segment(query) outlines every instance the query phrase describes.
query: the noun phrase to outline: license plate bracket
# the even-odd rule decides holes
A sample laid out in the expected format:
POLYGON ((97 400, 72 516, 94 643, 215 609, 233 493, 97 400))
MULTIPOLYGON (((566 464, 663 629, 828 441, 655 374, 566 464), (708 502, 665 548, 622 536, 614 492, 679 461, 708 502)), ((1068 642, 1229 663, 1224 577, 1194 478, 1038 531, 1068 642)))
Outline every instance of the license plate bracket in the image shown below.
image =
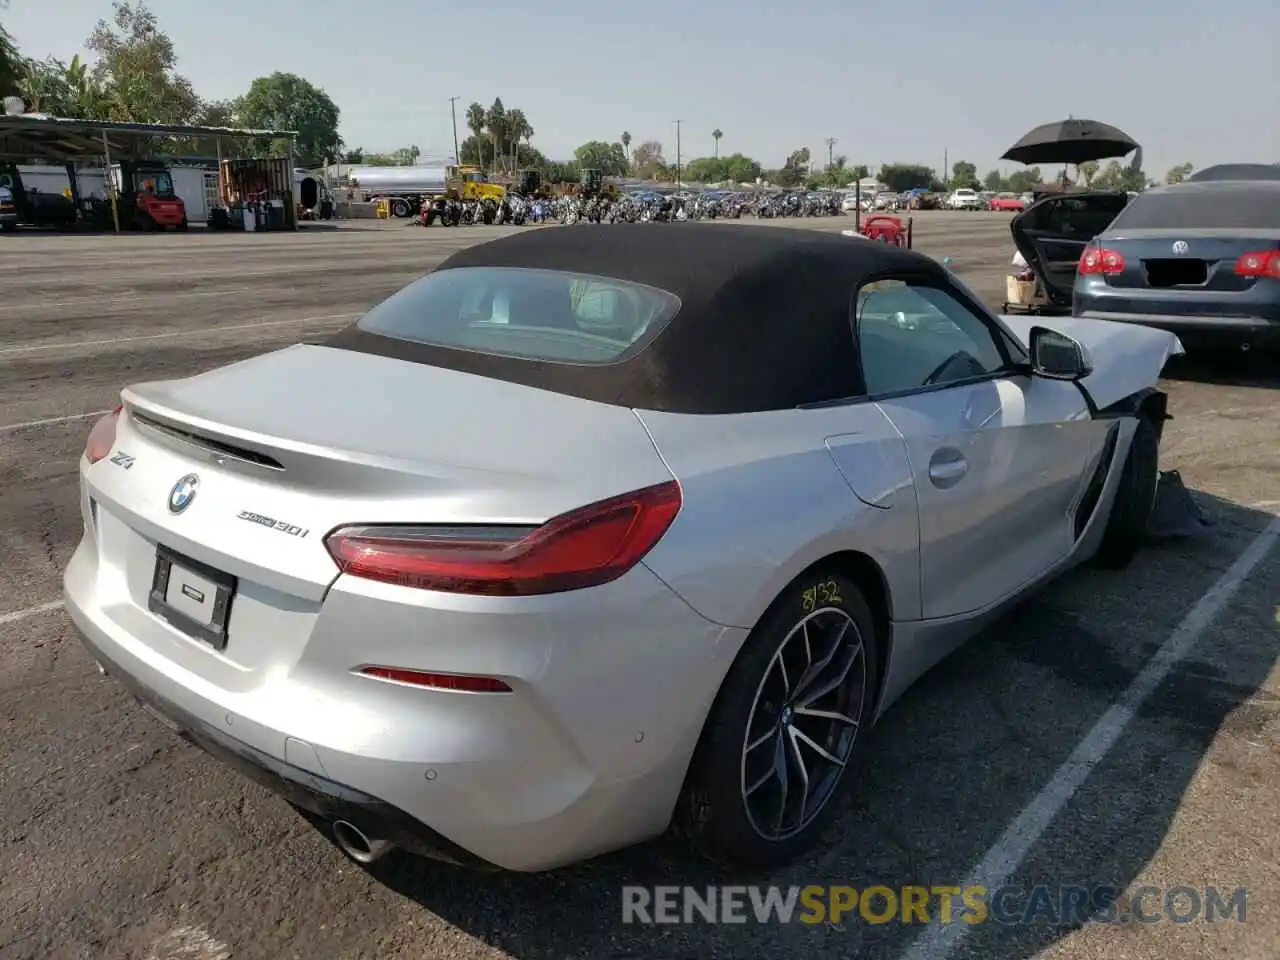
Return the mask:
POLYGON ((207 644, 217 651, 223 651, 227 644, 227 628, 237 583, 235 577, 158 544, 152 585, 148 599, 148 609, 155 615, 191 637, 207 644))

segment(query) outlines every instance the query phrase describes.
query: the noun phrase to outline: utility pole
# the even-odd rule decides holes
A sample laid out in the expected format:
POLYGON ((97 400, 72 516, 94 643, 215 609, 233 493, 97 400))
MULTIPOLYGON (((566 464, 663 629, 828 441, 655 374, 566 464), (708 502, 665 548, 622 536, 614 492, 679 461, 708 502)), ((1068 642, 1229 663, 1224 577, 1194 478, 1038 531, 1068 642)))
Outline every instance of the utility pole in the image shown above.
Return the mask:
POLYGON ((453 136, 455 151, 455 164, 461 164, 458 136, 456 117, 456 101, 460 98, 457 96, 449 98, 451 109, 453 136))
POLYGON ((833 154, 834 147, 838 142, 837 138, 829 137, 825 141, 828 151, 828 162, 827 167, 829 170, 834 167, 833 154))
POLYGON ((949 167, 949 152, 944 148, 943 180, 945 186, 949 189, 951 181, 951 175, 949 167))
POLYGON ((681 128, 682 120, 678 119, 674 121, 676 136, 676 184, 678 190, 681 186, 681 128))

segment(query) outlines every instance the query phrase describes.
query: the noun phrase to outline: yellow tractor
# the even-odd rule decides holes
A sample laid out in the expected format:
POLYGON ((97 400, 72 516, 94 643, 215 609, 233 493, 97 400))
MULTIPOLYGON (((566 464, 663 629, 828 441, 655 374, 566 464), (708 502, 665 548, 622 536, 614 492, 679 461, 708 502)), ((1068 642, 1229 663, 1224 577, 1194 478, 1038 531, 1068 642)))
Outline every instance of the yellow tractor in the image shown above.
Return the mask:
POLYGON ((575 183, 566 183, 558 185, 560 195, 569 196, 578 196, 585 200, 589 200, 598 197, 608 201, 616 201, 622 193, 614 183, 605 181, 601 171, 597 169, 588 168, 580 171, 579 181, 575 183))
POLYGON ((449 195, 460 200, 492 200, 500 203, 506 198, 507 190, 503 185, 491 181, 479 167, 474 165, 451 165, 446 168, 446 190, 449 195))

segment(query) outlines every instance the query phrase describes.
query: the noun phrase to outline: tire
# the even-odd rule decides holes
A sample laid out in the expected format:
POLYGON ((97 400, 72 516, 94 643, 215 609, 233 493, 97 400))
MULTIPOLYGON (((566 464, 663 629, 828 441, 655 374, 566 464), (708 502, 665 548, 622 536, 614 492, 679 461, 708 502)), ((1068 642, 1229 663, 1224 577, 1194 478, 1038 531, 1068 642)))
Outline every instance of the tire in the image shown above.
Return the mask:
POLYGON ((1093 560, 1095 565, 1109 569, 1120 569, 1128 566, 1143 545, 1154 506, 1159 477, 1159 431, 1149 419, 1139 416, 1137 428, 1128 451, 1101 544, 1093 560))
POLYGON ((709 714, 675 812, 673 831, 709 859, 734 867, 766 869, 784 865, 816 845, 836 814, 852 780, 846 769, 870 723, 878 691, 878 642, 870 609, 857 584, 840 573, 819 566, 788 586, 752 631, 724 681, 709 714), (811 662, 819 665, 830 652, 830 665, 805 685, 811 696, 845 670, 844 684, 812 700, 811 707, 841 713, 853 724, 792 712, 802 706, 781 704, 784 680, 777 660, 784 655, 792 698, 797 693, 804 675, 805 641, 802 625, 808 625, 811 662), (780 781, 770 770, 769 755, 780 743, 790 785, 783 803, 784 829, 777 830, 780 781), (811 796, 808 811, 800 811, 797 753, 807 762, 811 796), (788 719, 807 735, 807 741, 787 734, 782 722, 788 719), (844 763, 833 765, 812 748, 815 741, 844 763), (846 630, 838 644, 833 639, 841 627, 846 630))
POLYGON ((184 232, 188 230, 189 226, 189 222, 185 218, 178 224, 177 224, 175 229, 180 232, 184 232))
POLYGON ((401 198, 394 198, 391 203, 391 213, 393 217, 400 218, 407 218, 410 214, 410 206, 407 201, 401 198))

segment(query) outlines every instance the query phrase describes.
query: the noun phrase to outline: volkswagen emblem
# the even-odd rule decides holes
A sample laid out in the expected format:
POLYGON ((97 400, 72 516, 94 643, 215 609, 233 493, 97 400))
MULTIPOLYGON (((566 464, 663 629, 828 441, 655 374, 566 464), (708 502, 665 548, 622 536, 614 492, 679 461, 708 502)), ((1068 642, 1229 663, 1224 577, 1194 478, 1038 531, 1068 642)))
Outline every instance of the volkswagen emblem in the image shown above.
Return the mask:
POLYGON ((1172 248, 1172 252, 1176 255, 1186 255, 1189 251, 1189 246, 1186 241, 1178 240, 1173 243, 1172 248))
POLYGON ((199 485, 199 477, 194 474, 189 474, 182 477, 171 489, 168 500, 168 508, 171 513, 178 514, 184 511, 195 498, 199 485))

